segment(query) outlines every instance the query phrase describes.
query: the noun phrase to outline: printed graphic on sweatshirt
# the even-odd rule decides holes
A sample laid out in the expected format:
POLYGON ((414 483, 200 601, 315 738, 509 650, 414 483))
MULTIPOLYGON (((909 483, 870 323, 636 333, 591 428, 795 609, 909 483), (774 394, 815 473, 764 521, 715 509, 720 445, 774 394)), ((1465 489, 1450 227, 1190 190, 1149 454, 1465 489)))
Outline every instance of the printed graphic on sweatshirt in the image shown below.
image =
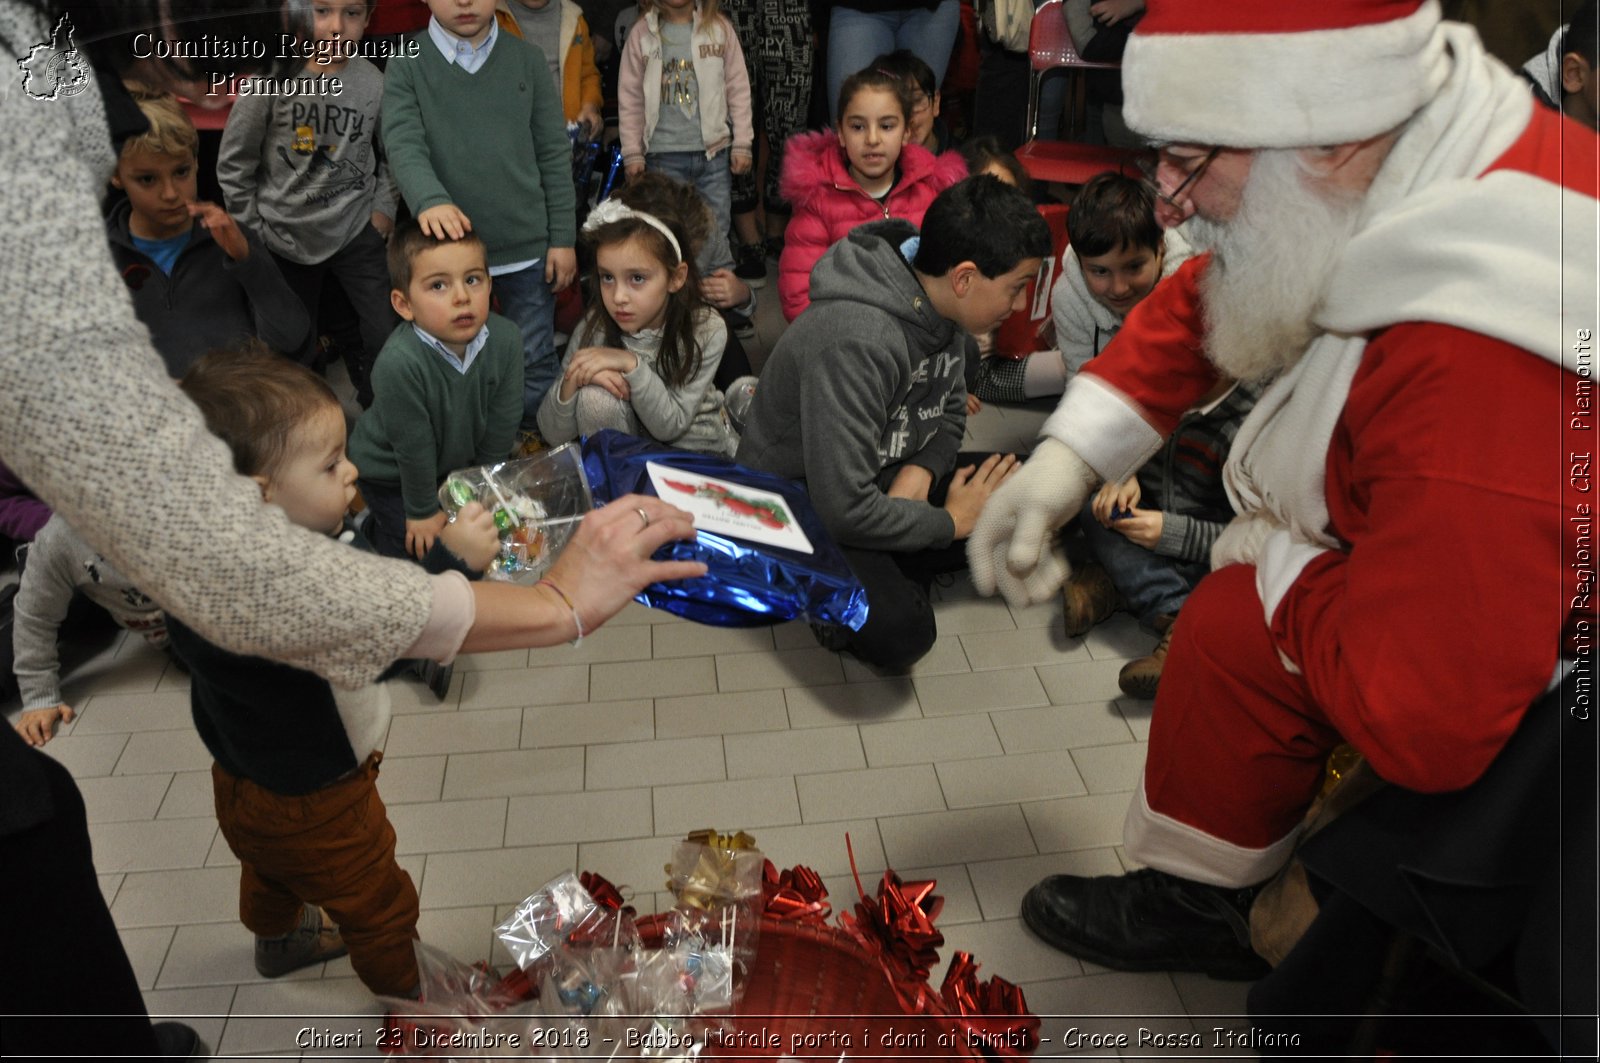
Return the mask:
POLYGON ((375 124, 366 111, 327 101, 296 101, 289 105, 293 131, 289 144, 276 147, 279 159, 297 174, 289 186, 290 194, 300 197, 305 204, 321 206, 342 197, 361 194, 375 168, 373 138, 369 127, 375 124))
POLYGON ((946 350, 927 357, 913 370, 905 402, 890 412, 878 449, 879 460, 884 466, 896 464, 921 451, 928 441, 942 426, 946 398, 950 394, 953 383, 962 373, 965 358, 960 352, 946 350))

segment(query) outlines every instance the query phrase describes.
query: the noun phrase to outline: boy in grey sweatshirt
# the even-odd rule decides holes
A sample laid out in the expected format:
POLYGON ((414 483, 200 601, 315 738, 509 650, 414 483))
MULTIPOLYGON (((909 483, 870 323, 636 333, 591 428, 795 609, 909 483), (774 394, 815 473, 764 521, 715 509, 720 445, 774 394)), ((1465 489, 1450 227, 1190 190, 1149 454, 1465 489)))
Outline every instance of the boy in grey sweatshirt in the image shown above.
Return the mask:
POLYGON ((869 617, 860 631, 818 631, 819 642, 884 668, 904 669, 929 651, 937 634, 927 590, 933 575, 966 567, 961 546, 989 494, 1018 464, 1013 456, 987 455, 971 464, 957 459, 965 427, 964 334, 989 332, 1022 303, 1025 286, 1052 248, 1048 227, 1026 196, 991 176, 969 178, 940 194, 927 211, 920 236, 909 223, 893 220, 861 226, 827 252, 812 271, 811 306, 787 329, 764 368, 736 459, 743 465, 805 481, 819 515, 867 591, 869 617))

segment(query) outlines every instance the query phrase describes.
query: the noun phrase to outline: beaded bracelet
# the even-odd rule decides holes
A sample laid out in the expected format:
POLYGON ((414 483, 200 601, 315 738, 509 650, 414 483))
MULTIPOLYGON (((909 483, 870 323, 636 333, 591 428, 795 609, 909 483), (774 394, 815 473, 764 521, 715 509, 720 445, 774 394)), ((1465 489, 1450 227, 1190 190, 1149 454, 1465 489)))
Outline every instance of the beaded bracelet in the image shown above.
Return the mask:
POLYGON ((577 634, 571 645, 576 646, 581 644, 585 631, 579 614, 571 598, 552 580, 547 577, 539 580, 537 585, 550 587, 566 605, 571 613, 576 628, 577 634))

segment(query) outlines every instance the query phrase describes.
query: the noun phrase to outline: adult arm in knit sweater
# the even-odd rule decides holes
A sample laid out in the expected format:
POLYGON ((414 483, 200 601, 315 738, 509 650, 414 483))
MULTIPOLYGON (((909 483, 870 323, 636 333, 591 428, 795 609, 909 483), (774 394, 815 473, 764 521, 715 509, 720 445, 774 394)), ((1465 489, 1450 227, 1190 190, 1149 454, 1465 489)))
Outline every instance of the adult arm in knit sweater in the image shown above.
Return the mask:
MULTIPOLYGON (((369 682, 416 641, 429 619, 434 593, 430 578, 415 565, 360 555, 326 537, 291 525, 279 508, 263 505, 257 486, 234 473, 227 447, 208 433, 198 412, 169 379, 113 265, 98 204, 112 161, 102 102, 94 91, 55 101, 32 101, 13 83, 0 92, 0 111, 9 134, 0 146, 8 222, 0 236, 0 362, 0 452, 21 477, 133 582, 217 644, 312 670, 345 687, 369 682)), ((14 68, 15 56, 0 54, 0 64, 14 68)))

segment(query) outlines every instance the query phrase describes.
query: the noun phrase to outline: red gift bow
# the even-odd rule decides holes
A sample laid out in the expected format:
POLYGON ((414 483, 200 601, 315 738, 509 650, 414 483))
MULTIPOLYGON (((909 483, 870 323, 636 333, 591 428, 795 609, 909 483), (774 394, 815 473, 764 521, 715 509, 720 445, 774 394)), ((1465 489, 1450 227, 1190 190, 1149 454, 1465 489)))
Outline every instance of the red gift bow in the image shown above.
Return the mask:
POLYGON ((940 990, 940 995, 951 1012, 961 1017, 957 1022, 967 1033, 970 1044, 987 1056, 1005 1059, 1017 1059, 1031 1054, 1037 1045, 1040 1020, 1028 1010, 1023 990, 996 975, 983 983, 976 977, 979 966, 968 952, 956 951, 952 957, 940 990))
POLYGON ((827 899, 828 893, 819 875, 812 869, 799 865, 779 873, 771 860, 765 860, 763 868, 763 904, 765 917, 779 921, 819 925, 825 923, 831 912, 831 906, 827 899))
POLYGON ((622 911, 636 915, 635 909, 630 905, 626 905, 623 897, 618 888, 602 875, 588 871, 582 871, 579 876, 581 885, 601 907, 616 911, 622 911))
POLYGON ((908 1014, 921 1014, 940 1005, 927 983, 928 973, 938 961, 938 947, 944 943, 943 935, 932 925, 943 907, 943 898, 933 894, 935 880, 904 882, 893 870, 885 870, 875 898, 869 902, 862 886, 849 835, 845 835, 852 872, 860 899, 854 907, 855 914, 840 913, 839 925, 876 959, 908 1014))

